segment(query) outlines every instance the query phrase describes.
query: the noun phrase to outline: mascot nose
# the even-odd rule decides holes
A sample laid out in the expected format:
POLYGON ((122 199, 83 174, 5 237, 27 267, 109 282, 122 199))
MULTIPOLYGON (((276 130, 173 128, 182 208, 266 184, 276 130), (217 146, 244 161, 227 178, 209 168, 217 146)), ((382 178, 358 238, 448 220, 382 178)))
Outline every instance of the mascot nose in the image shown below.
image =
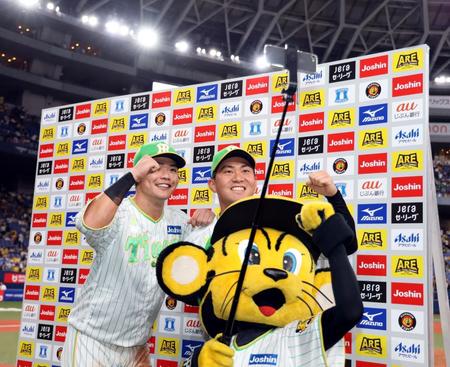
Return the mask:
POLYGON ((287 272, 286 271, 274 268, 266 268, 268 269, 264 269, 263 273, 267 276, 275 281, 276 281, 287 278, 288 276, 287 272))

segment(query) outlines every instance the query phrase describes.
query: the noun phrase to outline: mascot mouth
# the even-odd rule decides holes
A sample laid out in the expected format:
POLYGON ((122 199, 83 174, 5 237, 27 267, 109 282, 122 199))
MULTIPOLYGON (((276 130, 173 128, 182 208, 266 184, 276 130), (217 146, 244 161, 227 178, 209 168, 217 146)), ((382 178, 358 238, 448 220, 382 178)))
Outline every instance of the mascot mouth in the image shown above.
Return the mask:
POLYGON ((267 317, 272 315, 285 304, 285 297, 282 291, 276 288, 271 288, 260 292, 253 296, 252 298, 262 314, 267 317))

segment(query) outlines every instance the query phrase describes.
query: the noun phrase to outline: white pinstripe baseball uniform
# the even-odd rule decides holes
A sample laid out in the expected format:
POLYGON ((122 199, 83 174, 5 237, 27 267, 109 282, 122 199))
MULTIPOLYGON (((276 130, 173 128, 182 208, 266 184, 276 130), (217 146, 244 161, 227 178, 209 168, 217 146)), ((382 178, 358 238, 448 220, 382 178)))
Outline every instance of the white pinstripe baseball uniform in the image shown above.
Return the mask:
POLYGON ((83 221, 84 210, 76 216, 76 226, 86 237, 87 242, 95 249, 96 255, 88 279, 80 291, 68 320, 69 326, 74 328, 84 335, 98 342, 114 346, 129 347, 144 345, 150 336, 152 325, 159 312, 164 296, 156 280, 155 267, 157 257, 162 249, 171 243, 179 241, 186 232, 188 216, 180 210, 167 207, 159 220, 155 221, 139 209, 132 198, 123 199, 110 225, 99 229, 89 228, 83 221))
POLYGON ((247 367, 262 367, 266 366, 281 367, 324 367, 328 366, 339 367, 344 367, 345 363, 344 347, 342 339, 326 352, 324 350, 320 320, 321 316, 312 319, 310 324, 302 332, 297 332, 298 321, 295 321, 282 328, 273 329, 246 346, 240 347, 236 346, 234 336, 230 347, 235 350, 234 362, 234 366, 247 367))

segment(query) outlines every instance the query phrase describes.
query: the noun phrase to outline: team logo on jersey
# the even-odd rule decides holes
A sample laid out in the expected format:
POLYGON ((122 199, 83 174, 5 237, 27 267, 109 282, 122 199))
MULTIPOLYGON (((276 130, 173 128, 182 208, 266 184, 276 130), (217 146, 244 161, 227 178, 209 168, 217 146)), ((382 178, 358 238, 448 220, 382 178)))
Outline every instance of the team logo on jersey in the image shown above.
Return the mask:
POLYGON ((278 362, 278 354, 255 354, 251 353, 249 358, 248 365, 250 366, 254 365, 261 366, 267 365, 272 366, 276 366, 278 362))
POLYGON ((167 228, 167 234, 170 235, 181 235, 182 233, 182 227, 177 225, 168 225, 167 228))

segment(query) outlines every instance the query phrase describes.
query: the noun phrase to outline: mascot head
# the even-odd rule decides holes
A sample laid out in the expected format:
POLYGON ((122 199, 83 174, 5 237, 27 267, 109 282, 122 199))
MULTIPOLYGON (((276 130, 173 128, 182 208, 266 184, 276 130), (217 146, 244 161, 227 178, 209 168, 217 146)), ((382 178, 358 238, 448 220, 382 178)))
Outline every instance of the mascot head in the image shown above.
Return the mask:
MULTIPOLYGON (((261 218, 251 250, 248 266, 237 310, 235 328, 256 325, 264 325, 276 327, 282 327, 295 320, 308 320, 316 314, 333 305, 329 269, 318 269, 317 266, 320 253, 307 230, 317 228, 324 216, 328 218, 335 213, 330 204, 322 202, 309 203, 303 205, 295 201, 278 197, 265 197, 261 218), (296 217, 300 212, 302 228, 297 224, 296 217)), ((235 203, 226 209, 219 218, 211 238, 211 246, 205 248, 186 242, 179 242, 164 249, 158 258, 157 269, 158 282, 164 291, 171 296, 186 303, 200 306, 200 315, 203 326, 208 334, 213 337, 224 330, 229 314, 235 290, 251 230, 252 222, 259 198, 248 198, 235 203)))

